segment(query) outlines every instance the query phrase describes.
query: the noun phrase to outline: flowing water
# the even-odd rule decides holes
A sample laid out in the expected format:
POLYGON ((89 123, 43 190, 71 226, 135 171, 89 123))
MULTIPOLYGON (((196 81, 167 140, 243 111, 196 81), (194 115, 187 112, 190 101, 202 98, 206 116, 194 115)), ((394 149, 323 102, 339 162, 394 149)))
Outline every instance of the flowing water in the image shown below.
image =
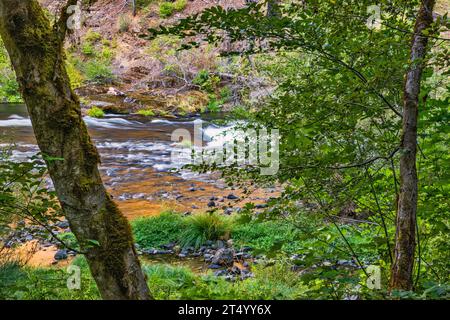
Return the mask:
MULTIPOLYGON (((164 119, 154 119, 133 115, 108 115, 101 119, 84 117, 85 122, 92 137, 100 153, 102 161, 100 168, 105 184, 119 204, 122 209, 129 218, 156 214, 165 209, 173 209, 189 211, 194 211, 203 207, 210 197, 223 190, 223 186, 214 175, 200 174, 181 169, 185 159, 171 160, 171 154, 176 146, 171 140, 172 132, 177 129, 186 129, 193 134, 195 118, 177 119, 170 120, 164 119)), ((11 156, 13 160, 22 161, 39 152, 25 105, 0 105, 0 140, 2 147, 14 142, 15 146, 11 156)), ((220 134, 225 128, 214 125, 207 119, 203 125, 205 137, 220 134)))
MULTIPOLYGON (((192 213, 203 212, 209 209, 210 200, 216 201, 216 208, 224 211, 244 206, 247 202, 264 203, 269 197, 278 195, 276 190, 258 189, 249 195, 237 190, 227 188, 217 174, 198 174, 182 168, 186 159, 180 158, 171 159, 171 153, 177 145, 170 138, 175 129, 186 129, 194 136, 194 118, 178 119, 154 119, 133 115, 109 115, 101 119, 83 117, 90 134, 100 153, 102 162, 100 168, 104 183, 122 211, 129 219, 145 216, 157 215, 164 210, 174 210, 192 213), (237 200, 230 200, 230 192, 237 196, 237 200)), ((24 161, 39 152, 25 105, 0 105, 0 148, 14 144, 10 159, 17 161, 24 161)), ((170 255, 142 257, 146 263, 169 263, 175 265, 184 265, 197 272, 205 272, 206 263, 201 258, 181 259, 170 255)), ((204 145, 216 145, 227 138, 220 135, 231 126, 216 126, 211 119, 203 119, 204 145)), ((30 261, 30 265, 43 266, 51 265, 56 248, 44 248, 36 253, 30 261)))

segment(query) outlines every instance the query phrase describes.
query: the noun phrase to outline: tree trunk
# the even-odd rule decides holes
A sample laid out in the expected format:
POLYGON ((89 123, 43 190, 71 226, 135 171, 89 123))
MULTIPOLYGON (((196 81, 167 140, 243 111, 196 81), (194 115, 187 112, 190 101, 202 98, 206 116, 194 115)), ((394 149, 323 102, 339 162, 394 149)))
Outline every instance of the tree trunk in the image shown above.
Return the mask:
POLYGON ((270 17, 279 17, 280 15, 280 10, 279 6, 280 4, 280 0, 268 0, 267 3, 267 16, 270 17))
POLYGON ((89 136, 85 124, 82 119, 79 100, 73 92, 65 69, 64 42, 66 20, 63 14, 59 23, 52 26, 37 0, 0 0, 0 34, 8 51, 25 101, 30 115, 38 145, 45 159, 60 202, 71 228, 87 258, 93 276, 104 299, 150 299, 150 294, 135 249, 130 226, 105 189, 98 170, 99 155, 89 136))
POLYGON ((402 131, 400 167, 400 191, 398 203, 396 223, 396 233, 394 255, 394 261, 391 271, 391 281, 390 285, 391 289, 407 290, 411 290, 413 286, 413 272, 416 237, 415 231, 416 225, 417 198, 418 190, 418 181, 416 167, 418 110, 420 86, 423 67, 423 60, 426 55, 428 38, 422 35, 423 30, 429 28, 433 21, 432 14, 435 2, 435 0, 423 0, 419 10, 414 29, 414 34, 412 40, 410 57, 411 67, 406 76, 404 88, 403 126, 402 131))
POLYGON ((132 6, 133 16, 136 16, 137 12, 137 7, 136 0, 132 0, 132 6))

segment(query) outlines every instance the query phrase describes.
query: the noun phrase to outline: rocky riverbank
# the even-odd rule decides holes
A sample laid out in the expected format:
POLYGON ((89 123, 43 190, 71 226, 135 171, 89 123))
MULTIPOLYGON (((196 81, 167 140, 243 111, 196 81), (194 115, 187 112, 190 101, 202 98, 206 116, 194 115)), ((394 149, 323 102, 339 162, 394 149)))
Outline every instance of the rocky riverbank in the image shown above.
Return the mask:
POLYGON ((100 109, 106 114, 139 114, 156 117, 164 117, 169 118, 198 116, 206 107, 209 101, 208 95, 201 91, 191 90, 180 92, 164 89, 142 90, 140 91, 128 90, 110 86, 88 86, 77 89, 76 93, 80 96, 80 100, 83 114, 86 115, 89 110, 95 107, 100 109))

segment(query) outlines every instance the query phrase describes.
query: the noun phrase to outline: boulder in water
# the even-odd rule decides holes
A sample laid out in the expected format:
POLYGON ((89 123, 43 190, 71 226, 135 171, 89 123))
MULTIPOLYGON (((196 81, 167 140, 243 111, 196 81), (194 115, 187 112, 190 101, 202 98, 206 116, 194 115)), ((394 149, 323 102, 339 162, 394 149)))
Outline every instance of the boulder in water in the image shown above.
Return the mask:
POLYGON ((214 256, 211 261, 213 265, 214 264, 223 265, 227 266, 228 265, 232 265, 234 260, 234 252, 232 249, 226 248, 221 248, 216 251, 216 252, 214 256))
POLYGON ((57 251, 54 257, 55 260, 64 260, 68 258, 67 250, 63 249, 57 251))
POLYGON ((109 95, 118 96, 125 96, 125 94, 117 89, 113 87, 110 87, 108 90, 107 94, 109 95))

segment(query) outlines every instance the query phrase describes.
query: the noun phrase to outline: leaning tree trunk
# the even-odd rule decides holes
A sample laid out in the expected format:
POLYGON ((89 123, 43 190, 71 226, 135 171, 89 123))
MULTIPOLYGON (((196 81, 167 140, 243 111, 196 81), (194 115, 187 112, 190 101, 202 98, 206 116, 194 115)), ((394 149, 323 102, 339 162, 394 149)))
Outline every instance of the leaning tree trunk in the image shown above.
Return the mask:
POLYGON ((416 166, 418 109, 420 86, 423 67, 423 60, 426 55, 428 38, 422 35, 424 30, 430 27, 433 21, 432 14, 435 2, 435 0, 422 0, 414 28, 414 34, 412 40, 410 57, 411 67, 406 76, 404 88, 403 126, 402 131, 400 167, 400 180, 401 188, 398 203, 396 223, 396 234, 394 254, 394 261, 391 271, 391 281, 390 285, 391 289, 411 290, 413 286, 413 272, 416 237, 415 231, 416 227, 417 196, 418 192, 418 182, 416 166))
POLYGON ((134 246, 133 239, 128 222, 111 199, 102 182, 98 169, 99 155, 88 134, 86 126, 82 119, 79 100, 72 90, 65 68, 65 61, 63 48, 67 17, 63 13, 59 22, 52 27, 49 21, 37 0, 0 0, 0 34, 9 53, 20 87, 21 92, 28 109, 39 148, 44 156, 60 202, 71 228, 86 256, 92 274, 104 299, 150 299, 150 294, 134 246))

